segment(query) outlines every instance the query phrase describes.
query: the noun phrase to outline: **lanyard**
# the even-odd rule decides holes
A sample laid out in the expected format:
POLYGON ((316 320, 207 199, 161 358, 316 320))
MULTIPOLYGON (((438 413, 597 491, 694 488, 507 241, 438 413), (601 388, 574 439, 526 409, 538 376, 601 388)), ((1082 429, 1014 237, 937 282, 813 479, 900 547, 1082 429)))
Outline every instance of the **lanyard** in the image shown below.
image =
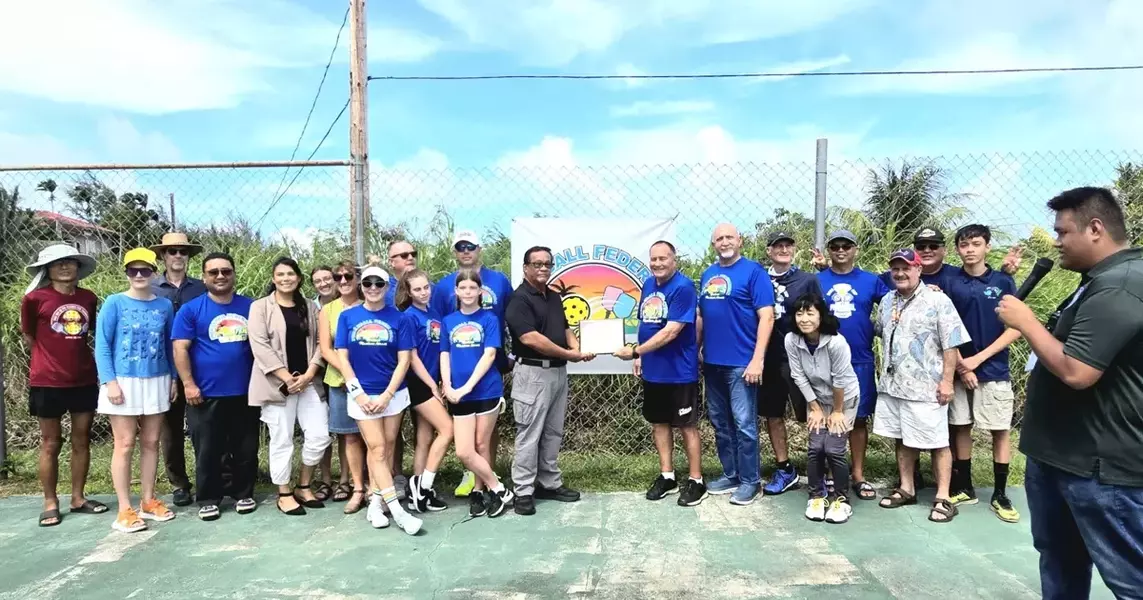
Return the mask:
POLYGON ((924 284, 918 284, 918 287, 910 298, 900 303, 898 294, 894 299, 891 317, 893 327, 890 333, 887 361, 887 374, 892 374, 894 371, 893 361, 896 329, 897 329, 903 313, 908 306, 916 299, 920 291, 919 286, 924 284))

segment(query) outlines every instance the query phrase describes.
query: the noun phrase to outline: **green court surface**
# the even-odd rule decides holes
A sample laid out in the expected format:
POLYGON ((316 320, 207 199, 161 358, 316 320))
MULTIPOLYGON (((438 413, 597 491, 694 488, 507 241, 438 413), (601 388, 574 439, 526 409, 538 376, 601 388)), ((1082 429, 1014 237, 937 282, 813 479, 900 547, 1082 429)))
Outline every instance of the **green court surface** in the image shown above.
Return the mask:
MULTIPOLYGON (((206 598, 441 598, 445 599, 634 598, 938 598, 947 600, 1040 598, 1037 562, 1026 518, 1019 524, 1001 523, 987 508, 988 490, 980 490, 982 503, 964 508, 952 524, 928 523, 925 504, 889 510, 859 500, 853 520, 843 525, 810 522, 802 516, 806 495, 799 491, 762 499, 748 507, 731 506, 725 496, 711 496, 695 509, 678 507, 674 496, 655 504, 636 493, 586 494, 579 503, 538 502, 538 515, 523 518, 509 511, 497 519, 466 520, 467 506, 457 499, 449 510, 426 517, 425 531, 414 539, 395 529, 373 530, 361 514, 344 516, 338 503, 300 518, 282 516, 266 498, 255 514, 239 517, 228 503, 220 521, 200 523, 191 507, 178 510, 178 519, 132 535, 111 531, 112 515, 66 515, 60 527, 37 528, 40 499, 24 496, 0 501, 0 599, 104 598, 177 599, 206 598)), ((1095 574, 1093 598, 1111 598, 1095 574)), ((1012 500, 1026 512, 1022 489, 1011 489, 1012 500)))

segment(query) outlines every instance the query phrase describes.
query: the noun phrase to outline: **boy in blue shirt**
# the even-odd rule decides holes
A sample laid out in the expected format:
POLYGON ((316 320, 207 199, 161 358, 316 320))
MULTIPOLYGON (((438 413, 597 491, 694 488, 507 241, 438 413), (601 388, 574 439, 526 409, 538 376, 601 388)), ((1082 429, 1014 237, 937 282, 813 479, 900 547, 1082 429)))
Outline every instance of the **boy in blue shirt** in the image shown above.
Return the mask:
POLYGON ((1006 328, 995 312, 1002 296, 1016 293, 1015 279, 1004 273, 995 271, 985 262, 990 250, 991 232, 987 226, 970 223, 956 232, 956 249, 964 264, 952 278, 946 290, 972 340, 959 348, 958 377, 954 385, 954 399, 949 408, 949 422, 952 432, 954 459, 949 502, 956 504, 975 504, 977 500, 971 476, 972 426, 991 432, 993 447, 994 490, 990 503, 991 508, 1002 521, 1017 522, 1020 516, 1005 493, 1010 461, 1010 434, 1014 400, 1009 371, 1009 346, 1020 337, 1019 331, 1006 328))

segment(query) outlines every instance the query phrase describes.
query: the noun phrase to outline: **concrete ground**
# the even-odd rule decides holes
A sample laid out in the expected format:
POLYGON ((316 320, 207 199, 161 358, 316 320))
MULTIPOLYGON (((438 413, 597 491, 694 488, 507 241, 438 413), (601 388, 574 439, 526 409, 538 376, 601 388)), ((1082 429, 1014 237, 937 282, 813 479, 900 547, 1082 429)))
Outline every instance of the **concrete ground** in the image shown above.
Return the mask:
MULTIPOLYGON (((962 600, 1040 598, 1037 560, 1026 521, 1008 525, 997 520, 984 503, 964 508, 952 524, 930 524, 924 504, 889 511, 859 500, 853 520, 841 526, 810 522, 802 516, 806 495, 798 490, 744 507, 730 506, 725 496, 712 496, 696 508, 677 507, 674 496, 655 504, 636 493, 590 494, 574 505, 540 501, 536 517, 521 517, 509 512, 497 519, 466 520, 467 506, 457 499, 449 510, 428 516, 424 532, 412 539, 394 528, 371 530, 362 513, 344 517, 339 503, 300 518, 280 515, 267 497, 254 515, 238 516, 228 504, 220 521, 199 523, 192 508, 179 509, 177 519, 134 535, 111 531, 112 515, 66 515, 61 526, 44 530, 35 526, 41 500, 30 496, 0 500, 0 599, 105 598, 187 599, 198 598, 464 598, 515 599, 579 597, 627 599, 700 596, 706 598, 886 598, 962 600)), ((1027 512, 1022 489, 1011 489, 1012 501, 1027 512)), ((1093 597, 1111 598, 1096 574, 1093 597)))

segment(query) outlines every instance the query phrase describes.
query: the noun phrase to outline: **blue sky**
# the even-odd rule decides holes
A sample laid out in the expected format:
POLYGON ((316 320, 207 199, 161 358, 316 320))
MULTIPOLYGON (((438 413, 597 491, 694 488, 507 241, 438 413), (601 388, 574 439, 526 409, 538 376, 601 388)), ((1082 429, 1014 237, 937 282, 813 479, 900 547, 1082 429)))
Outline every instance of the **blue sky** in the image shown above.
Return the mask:
MULTIPOLYGON (((707 213, 701 221, 756 219, 769 210, 742 210, 741 200, 812 210, 814 139, 830 138, 830 162, 843 165, 831 179, 831 198, 858 203, 863 167, 904 155, 945 156, 959 189, 982 190, 981 210, 1017 200, 1030 221, 1054 185, 1105 177, 1114 162, 1111 154, 1033 155, 1053 151, 1134 151, 1143 135, 1143 71, 1093 74, 771 79, 767 80, 371 82, 369 120, 375 211, 423 221, 438 202, 484 227, 506 227, 512 215, 585 207, 600 215, 707 213), (635 173, 631 165, 706 165, 664 180, 635 173), (780 165, 771 179, 726 164, 780 165), (470 167, 512 171, 454 171, 470 167)), ((531 73, 671 73, 1033 67, 1143 63, 1143 3, 1131 0, 990 0, 893 2, 882 0, 776 2, 755 0, 405 0, 368 5, 369 68, 372 75, 531 73)), ((275 160, 289 157, 344 13, 344 3, 313 0, 120 0, 44 2, 12 0, 0 8, 0 160, 2 164, 275 160)), ((280 171, 209 183, 127 173, 118 176, 159 195, 169 188, 186 188, 210 199, 184 210, 193 214, 241 187, 241 205, 267 206, 280 171)), ((304 229, 315 223, 298 215, 322 201, 325 221, 344 217, 344 176, 307 173, 270 219, 274 226, 304 229)), ((300 152, 307 155, 347 98, 347 30, 300 152)), ((339 124, 316 158, 344 158, 347 154, 348 119, 339 124)))

